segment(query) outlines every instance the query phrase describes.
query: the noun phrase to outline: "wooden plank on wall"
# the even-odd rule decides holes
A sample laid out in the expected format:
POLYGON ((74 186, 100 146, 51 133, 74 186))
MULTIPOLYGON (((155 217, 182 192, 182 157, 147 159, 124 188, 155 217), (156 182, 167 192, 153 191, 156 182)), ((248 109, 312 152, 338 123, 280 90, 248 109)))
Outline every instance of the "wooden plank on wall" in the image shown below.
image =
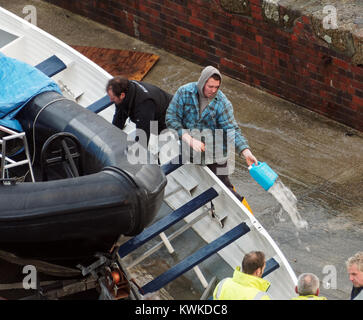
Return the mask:
POLYGON ((76 45, 72 47, 94 62, 108 72, 113 76, 122 75, 131 80, 142 80, 145 76, 158 60, 160 56, 149 53, 125 50, 92 47, 86 46, 78 46, 76 45))

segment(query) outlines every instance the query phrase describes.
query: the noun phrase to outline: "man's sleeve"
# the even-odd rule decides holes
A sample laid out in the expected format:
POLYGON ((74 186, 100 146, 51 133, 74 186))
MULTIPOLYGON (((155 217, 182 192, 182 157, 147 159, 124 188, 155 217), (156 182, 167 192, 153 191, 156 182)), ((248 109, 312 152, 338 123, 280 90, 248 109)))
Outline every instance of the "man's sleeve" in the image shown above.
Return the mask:
POLYGON ((249 147, 247 140, 242 134, 241 130, 238 125, 234 117, 233 109, 232 105, 228 99, 225 100, 223 110, 218 116, 218 121, 219 127, 221 127, 227 134, 228 139, 234 140, 235 143, 236 153, 239 154, 245 149, 249 147))
POLYGON ((151 100, 150 99, 145 101, 134 110, 135 123, 137 128, 143 130, 146 134, 148 143, 150 136, 150 122, 155 120, 155 113, 156 107, 155 103, 151 100))
POLYGON ((125 123, 128 117, 127 113, 123 108, 119 106, 115 106, 115 115, 114 113, 112 124, 116 126, 121 129, 123 129, 125 125, 125 123))
POLYGON ((181 89, 179 88, 173 97, 167 109, 165 118, 166 126, 171 129, 173 129, 177 132, 179 137, 181 137, 182 133, 183 125, 182 127, 183 107, 184 103, 183 98, 183 93, 181 89))

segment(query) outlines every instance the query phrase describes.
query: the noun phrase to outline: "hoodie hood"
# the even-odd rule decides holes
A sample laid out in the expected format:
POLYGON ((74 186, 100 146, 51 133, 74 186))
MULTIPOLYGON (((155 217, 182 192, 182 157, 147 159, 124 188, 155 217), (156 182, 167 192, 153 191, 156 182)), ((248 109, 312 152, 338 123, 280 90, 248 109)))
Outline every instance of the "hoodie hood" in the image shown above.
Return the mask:
POLYGON ((219 70, 212 66, 206 66, 202 71, 197 83, 197 87, 199 96, 200 112, 200 114, 202 113, 204 109, 209 103, 211 99, 206 98, 204 95, 203 89, 207 81, 212 75, 217 74, 222 78, 221 74, 220 74, 219 70))

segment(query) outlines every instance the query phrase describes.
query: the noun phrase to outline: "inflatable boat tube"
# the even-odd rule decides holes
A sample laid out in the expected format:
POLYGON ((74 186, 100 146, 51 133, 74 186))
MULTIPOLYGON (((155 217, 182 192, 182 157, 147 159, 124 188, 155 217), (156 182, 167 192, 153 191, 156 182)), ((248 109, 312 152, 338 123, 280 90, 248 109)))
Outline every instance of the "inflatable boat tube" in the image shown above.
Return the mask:
POLYGON ((34 157, 34 167, 39 167, 44 144, 53 136, 60 133, 67 133, 76 137, 81 147, 83 156, 82 167, 83 175, 47 181, 26 182, 0 186, 0 249, 20 256, 39 259, 47 261, 79 260, 92 256, 98 252, 107 252, 121 235, 132 236, 139 233, 152 222, 162 203, 166 181, 165 176, 158 165, 144 164, 130 164, 127 158, 127 135, 122 131, 99 116, 55 92, 45 92, 35 97, 18 113, 17 118, 26 132, 31 152, 34 157))

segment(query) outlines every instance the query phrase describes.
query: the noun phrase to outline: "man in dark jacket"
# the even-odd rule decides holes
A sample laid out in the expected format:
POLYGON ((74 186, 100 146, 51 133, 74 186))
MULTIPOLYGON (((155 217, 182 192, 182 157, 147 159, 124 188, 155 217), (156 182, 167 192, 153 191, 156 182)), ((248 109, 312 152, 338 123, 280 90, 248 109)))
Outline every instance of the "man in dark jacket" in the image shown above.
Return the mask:
POLYGON ((165 116, 166 110, 172 98, 172 95, 153 85, 147 83, 127 79, 121 76, 117 76, 107 82, 106 90, 111 101, 115 103, 116 109, 113 119, 113 124, 123 130, 126 121, 128 117, 136 124, 136 128, 141 129, 146 133, 148 143, 150 136, 150 121, 158 121, 158 135, 162 130, 166 129, 165 120, 165 116))
POLYGON ((363 252, 361 251, 362 252, 357 252, 354 256, 350 257, 346 262, 347 269, 349 277, 349 279, 352 283, 353 285, 351 293, 351 300, 362 300, 363 298, 363 293, 362 295, 363 289, 363 252))

